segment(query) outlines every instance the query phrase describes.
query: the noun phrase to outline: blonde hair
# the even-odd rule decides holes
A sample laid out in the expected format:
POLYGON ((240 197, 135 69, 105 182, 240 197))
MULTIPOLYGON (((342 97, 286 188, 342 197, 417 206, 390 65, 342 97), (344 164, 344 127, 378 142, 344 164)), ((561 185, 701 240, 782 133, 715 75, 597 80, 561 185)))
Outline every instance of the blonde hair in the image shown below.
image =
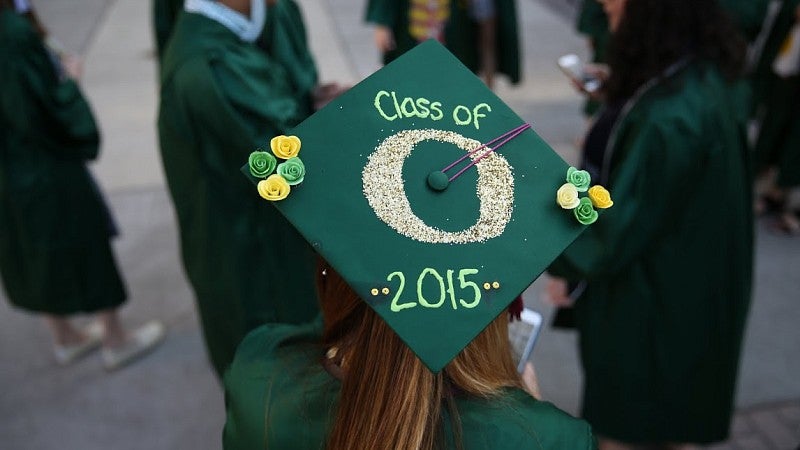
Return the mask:
POLYGON ((488 325, 465 349, 438 374, 432 373, 382 319, 360 299, 341 277, 324 262, 320 262, 317 284, 324 320, 323 343, 328 349, 334 347, 343 373, 341 393, 336 416, 331 426, 326 449, 331 450, 359 449, 414 450, 430 450, 438 447, 444 438, 440 434, 443 402, 451 410, 456 444, 460 446, 460 426, 452 395, 455 391, 486 398, 497 395, 505 388, 522 386, 511 356, 506 315, 502 314, 488 325))

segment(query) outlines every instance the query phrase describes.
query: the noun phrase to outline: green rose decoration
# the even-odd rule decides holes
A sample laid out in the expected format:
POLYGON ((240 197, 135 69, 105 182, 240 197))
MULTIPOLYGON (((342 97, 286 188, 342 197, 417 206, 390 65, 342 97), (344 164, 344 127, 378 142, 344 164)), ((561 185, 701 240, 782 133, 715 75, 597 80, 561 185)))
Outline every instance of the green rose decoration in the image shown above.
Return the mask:
POLYGON ((593 208, 591 200, 586 197, 580 198, 580 203, 573 211, 576 218, 581 224, 585 225, 589 225, 593 223, 597 220, 598 216, 598 212, 593 208))
POLYGON ((305 173, 305 168, 303 163, 299 157, 293 157, 280 164, 277 168, 277 173, 283 177, 287 182, 291 186, 299 184, 303 181, 305 173))
POLYGON ((574 167, 569 167, 567 174, 566 181, 572 184, 576 187, 578 192, 586 192, 590 186, 591 180, 591 176, 587 171, 583 170, 579 170, 574 167))
POLYGON ((257 178, 265 178, 273 172, 277 163, 276 157, 267 152, 258 150, 251 153, 248 161, 250 173, 257 178))

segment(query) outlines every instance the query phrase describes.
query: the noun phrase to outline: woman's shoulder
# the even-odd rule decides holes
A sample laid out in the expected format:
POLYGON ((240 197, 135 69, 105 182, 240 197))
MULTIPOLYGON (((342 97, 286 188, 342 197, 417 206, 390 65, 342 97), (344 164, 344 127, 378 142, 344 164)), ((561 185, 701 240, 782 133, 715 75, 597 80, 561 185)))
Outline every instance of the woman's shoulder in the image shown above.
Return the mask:
POLYGON ((296 325, 276 323, 263 325, 250 332, 239 345, 232 367, 262 363, 268 359, 282 348, 296 344, 305 343, 310 344, 320 339, 322 326, 320 317, 308 323, 296 325))
POLYGON ((674 139, 679 137, 690 142, 706 139, 709 133, 709 127, 721 120, 738 120, 738 107, 746 103, 746 92, 742 90, 742 84, 736 81, 728 82, 714 66, 700 61, 694 61, 673 77, 661 82, 637 100, 627 117, 621 130, 632 126, 636 128, 647 127, 660 136, 667 136, 674 139))
POLYGON ((523 448, 546 449, 592 449, 596 447, 589 423, 573 417, 550 403, 536 399, 520 389, 508 389, 499 398, 472 400, 458 406, 463 429, 464 441, 467 449, 514 449, 523 448))
POLYGON ((40 38, 36 33, 29 21, 24 17, 12 11, 2 10, 0 13, 0 51, 9 56, 9 61, 3 61, 5 65, 8 62, 13 62, 21 56, 25 57, 32 51, 36 52, 44 49, 40 38))
POLYGON ((643 97, 644 102, 652 112, 679 117, 685 117, 709 111, 715 111, 720 103, 726 101, 729 96, 737 94, 735 87, 740 84, 736 81, 726 81, 719 70, 713 64, 698 60, 694 60, 676 74, 658 83, 654 89, 643 97))
POLYGON ((272 443, 282 443, 269 448, 315 448, 310 444, 320 440, 327 423, 326 414, 335 398, 335 387, 318 364, 312 364, 318 357, 317 344, 322 323, 318 320, 304 325, 272 324, 263 325, 249 333, 239 346, 234 360, 225 375, 224 382, 227 417, 223 433, 223 445, 225 449, 261 448, 267 435, 272 443), (266 423, 271 427, 267 433, 266 423))

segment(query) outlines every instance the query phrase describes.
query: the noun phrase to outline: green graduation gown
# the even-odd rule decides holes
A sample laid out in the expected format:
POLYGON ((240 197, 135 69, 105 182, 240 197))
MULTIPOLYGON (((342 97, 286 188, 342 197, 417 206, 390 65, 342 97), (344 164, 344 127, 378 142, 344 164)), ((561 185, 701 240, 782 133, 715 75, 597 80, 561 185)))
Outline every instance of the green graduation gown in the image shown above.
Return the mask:
MULTIPOLYGON (((227 450, 262 449, 303 450, 324 449, 330 423, 335 414, 340 383, 326 372, 320 365, 322 350, 318 347, 322 324, 318 321, 304 326, 266 325, 253 331, 243 342, 225 379, 227 418, 223 434, 223 447, 227 450)), ((573 418, 549 403, 536 400, 521 389, 509 389, 501 397, 488 400, 462 396, 455 399, 460 418, 465 450, 546 449, 595 449, 590 427, 584 422, 573 418)), ((448 440, 447 448, 454 448, 449 420, 445 417, 444 434, 448 440)))
POLYGON ((220 376, 232 360, 238 344, 248 331, 265 322, 299 323, 311 320, 317 312, 313 284, 314 254, 306 242, 272 205, 259 197, 253 185, 239 170, 254 149, 267 146, 270 138, 284 133, 304 117, 304 112, 295 99, 285 71, 254 45, 243 42, 232 32, 218 23, 198 14, 182 13, 178 20, 162 64, 161 79, 162 86, 158 125, 162 156, 169 188, 177 213, 180 230, 183 261, 189 280, 195 291, 206 344, 214 367, 220 376))
POLYGON ((754 75, 756 109, 761 111, 761 127, 756 145, 756 153, 760 168, 774 166, 778 168, 778 178, 776 182, 779 187, 790 188, 800 186, 800 74, 784 78, 777 76, 772 70, 772 66, 782 45, 795 21, 795 10, 800 4, 800 0, 786 0, 778 15, 764 47, 762 54, 754 75))
POLYGON ((109 240, 113 230, 110 214, 86 167, 86 161, 96 158, 99 148, 99 133, 89 106, 74 80, 60 79, 50 55, 26 18, 8 10, 0 10, 0 163, 0 272, 8 297, 13 304, 26 310, 61 315, 102 310, 118 306, 124 302, 126 294, 112 254, 109 240))
MULTIPOLYGON (((300 8, 294 0, 278 0, 272 5, 268 5, 265 27, 257 43, 276 63, 280 64, 287 73, 294 95, 308 115, 312 107, 312 92, 318 81, 318 73, 315 61, 308 45, 307 33, 300 8)), ((184 0, 153 0, 153 23, 159 59, 163 57, 165 47, 179 13, 183 8, 184 0)))
MULTIPOLYGON (((450 16, 445 29, 444 44, 461 62, 473 71, 480 70, 480 57, 478 49, 479 26, 470 16, 466 1, 452 1, 451 4, 456 6, 450 10, 450 16)), ((496 47, 497 71, 509 77, 510 81, 515 84, 520 81, 520 61, 515 0, 495 0, 496 16, 496 47)), ((391 28, 397 48, 383 54, 383 63, 387 64, 419 43, 409 33, 409 0, 368 0, 365 21, 391 28)))
POLYGON ((578 14, 576 28, 578 32, 586 36, 592 41, 593 50, 592 62, 605 62, 606 47, 610 37, 610 33, 607 18, 602 6, 597 0, 584 0, 578 14))
POLYGON ((163 58, 165 48, 168 40, 171 35, 173 28, 179 14, 183 9, 184 0, 152 0, 152 23, 155 39, 156 50, 159 61, 163 58))
POLYGON ((609 187, 614 203, 548 270, 555 275, 588 280, 588 286, 576 305, 576 324, 580 334, 580 354, 585 373, 583 414, 597 434, 626 442, 712 442, 725 439, 729 430, 743 330, 750 301, 753 233, 749 162, 745 140, 744 102, 715 70, 696 60, 667 80, 657 84, 629 103, 630 110, 619 119, 606 155, 605 180, 593 180, 609 187))
POLYGON ((766 12, 769 0, 720 0, 720 5, 727 11, 737 28, 740 30, 747 41, 753 41, 760 31, 766 12))
MULTIPOLYGON (((601 4, 596 0, 584 0, 579 11, 576 27, 578 32, 586 36, 591 41, 591 61, 594 63, 606 63, 606 55, 609 41, 611 36, 606 15, 601 4)), ((584 114, 588 116, 594 115, 600 107, 600 103, 598 101, 587 99, 584 106, 584 114)))
POLYGON ((305 25, 299 5, 293 0, 277 0, 275 4, 268 7, 266 24, 263 32, 258 41, 258 45, 277 63, 281 65, 287 73, 295 97, 306 113, 310 114, 312 107, 312 93, 318 82, 318 74, 316 64, 309 47, 305 25))

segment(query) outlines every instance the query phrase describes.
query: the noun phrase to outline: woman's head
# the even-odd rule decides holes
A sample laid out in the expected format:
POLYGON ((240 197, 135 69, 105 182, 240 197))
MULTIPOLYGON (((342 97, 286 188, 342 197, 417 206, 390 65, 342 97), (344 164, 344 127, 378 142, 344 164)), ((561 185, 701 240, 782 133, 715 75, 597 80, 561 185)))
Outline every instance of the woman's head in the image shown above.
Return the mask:
POLYGON ((342 389, 337 414, 328 442, 328 449, 349 448, 431 449, 436 442, 442 403, 455 391, 485 397, 497 394, 505 387, 522 387, 511 357, 506 315, 501 314, 438 374, 433 374, 395 333, 349 286, 340 276, 321 260, 318 270, 317 283, 324 323, 323 346, 337 348, 337 356, 343 372, 342 389))
POLYGON ((613 32, 609 50, 609 63, 612 72, 607 87, 609 100, 620 100, 630 97, 636 89, 653 77, 657 77, 668 67, 687 55, 691 55, 717 66, 727 78, 732 79, 739 75, 743 67, 745 51, 745 42, 716 0, 601 0, 609 17, 610 26, 613 32))

